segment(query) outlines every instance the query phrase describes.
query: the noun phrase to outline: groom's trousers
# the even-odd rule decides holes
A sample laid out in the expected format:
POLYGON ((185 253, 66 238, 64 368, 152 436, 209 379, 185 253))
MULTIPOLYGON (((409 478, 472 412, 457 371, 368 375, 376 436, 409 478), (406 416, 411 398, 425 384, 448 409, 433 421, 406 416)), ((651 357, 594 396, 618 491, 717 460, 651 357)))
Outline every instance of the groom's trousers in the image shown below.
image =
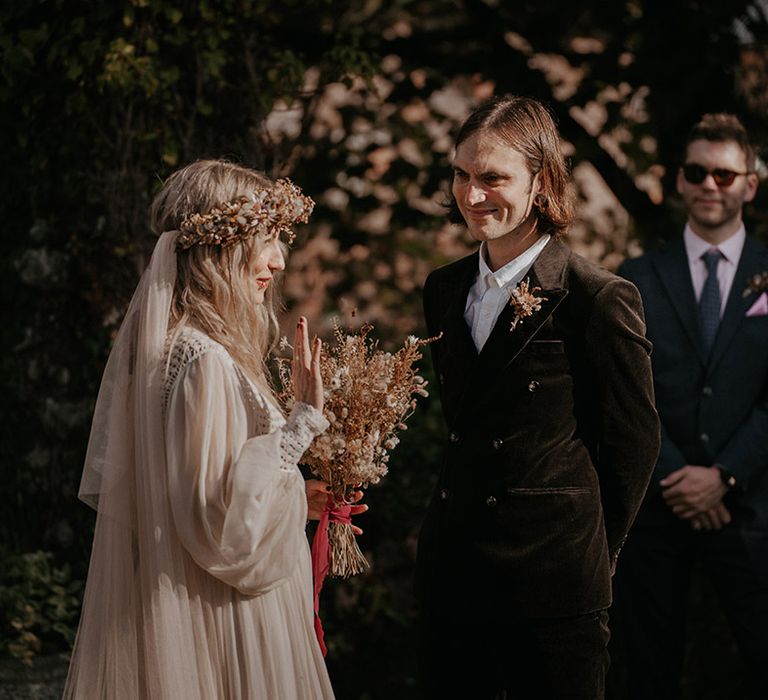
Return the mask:
POLYGON ((423 612, 420 621, 420 665, 419 674, 423 698, 432 699, 507 700, 601 700, 604 696, 604 680, 609 661, 607 646, 609 636, 607 611, 601 611, 567 618, 499 620, 482 621, 457 619, 449 610, 435 612, 423 612))

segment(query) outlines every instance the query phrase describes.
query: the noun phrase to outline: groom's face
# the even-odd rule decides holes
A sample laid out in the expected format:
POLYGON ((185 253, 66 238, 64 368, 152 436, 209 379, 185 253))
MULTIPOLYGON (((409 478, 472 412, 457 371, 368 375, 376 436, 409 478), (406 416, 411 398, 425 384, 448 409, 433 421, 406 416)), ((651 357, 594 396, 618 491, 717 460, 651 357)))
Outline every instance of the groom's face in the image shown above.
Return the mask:
POLYGON ((476 132, 457 147, 453 165, 452 193, 471 235, 478 241, 495 240, 514 233, 532 216, 535 179, 530 173, 523 155, 490 132, 476 132))

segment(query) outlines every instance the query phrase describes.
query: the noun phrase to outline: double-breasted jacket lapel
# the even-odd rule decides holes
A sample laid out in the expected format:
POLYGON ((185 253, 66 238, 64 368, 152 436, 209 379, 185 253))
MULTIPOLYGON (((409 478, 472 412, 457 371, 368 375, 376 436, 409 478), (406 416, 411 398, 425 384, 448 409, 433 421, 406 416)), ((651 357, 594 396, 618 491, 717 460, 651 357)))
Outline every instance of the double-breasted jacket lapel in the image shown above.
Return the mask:
POLYGON ((440 300, 447 300, 439 307, 439 330, 443 334, 440 351, 441 363, 437 368, 441 375, 438 379, 443 388, 443 404, 445 410, 456 414, 466 392, 467 378, 472 372, 478 361, 478 355, 469 329, 464 318, 464 312, 469 291, 476 277, 478 269, 478 254, 476 253, 463 259, 456 267, 452 275, 448 276, 443 280, 440 290, 440 300), (443 367, 447 364, 465 369, 461 372, 452 372, 450 385, 443 382, 443 367))
POLYGON ((477 274, 478 264, 477 254, 470 257, 471 265, 459 270, 451 287, 452 300, 446 307, 445 328, 452 341, 450 351, 457 353, 466 360, 463 393, 454 410, 457 416, 463 406, 471 407, 474 403, 469 395, 473 391, 489 391, 495 386, 493 378, 510 365, 541 328, 568 293, 564 286, 565 270, 570 252, 564 244, 554 238, 544 248, 534 263, 528 276, 531 287, 542 287, 535 295, 543 298, 540 310, 519 322, 513 331, 510 325, 514 319, 514 308, 506 304, 482 350, 478 355, 464 316, 467 294, 477 274))
POLYGON ((471 334, 464 317, 466 302, 469 291, 476 278, 478 270, 478 252, 462 260, 463 265, 457 270, 456 274, 441 291, 444 298, 448 299, 448 303, 444 307, 443 317, 441 321, 441 326, 444 330, 450 351, 473 363, 477 357, 477 352, 471 334))
POLYGON ((545 247, 535 261, 527 277, 530 290, 540 287, 534 294, 541 299, 541 308, 528 318, 520 319, 512 331, 511 325, 515 317, 514 308, 509 304, 505 305, 479 357, 478 370, 482 375, 491 376, 509 366, 534 337, 568 293, 564 286, 564 277, 569 251, 566 246, 553 238, 545 247))
POLYGON ((698 314, 698 309, 690 273, 687 255, 682 237, 677 237, 654 261, 654 267, 662 286, 666 292, 683 328, 695 349, 697 358, 703 366, 707 364, 707 359, 703 345, 698 314))

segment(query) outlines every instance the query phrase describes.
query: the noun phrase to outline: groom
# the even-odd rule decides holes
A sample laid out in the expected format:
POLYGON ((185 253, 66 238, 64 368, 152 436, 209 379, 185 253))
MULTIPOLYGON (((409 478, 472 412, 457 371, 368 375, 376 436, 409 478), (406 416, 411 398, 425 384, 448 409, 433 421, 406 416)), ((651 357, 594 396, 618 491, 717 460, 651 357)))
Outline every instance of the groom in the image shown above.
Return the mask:
POLYGON ((447 429, 445 457, 419 539, 416 588, 420 604, 420 675, 425 698, 531 698, 595 700, 602 697, 609 635, 606 610, 611 602, 611 572, 646 488, 658 452, 659 426, 654 405, 649 353, 640 298, 634 286, 569 251, 560 238, 572 221, 565 164, 555 124, 543 105, 529 98, 503 97, 482 105, 463 123, 456 141, 450 213, 481 244, 478 252, 430 273, 424 287, 424 305, 429 335, 444 334, 431 348, 447 429))

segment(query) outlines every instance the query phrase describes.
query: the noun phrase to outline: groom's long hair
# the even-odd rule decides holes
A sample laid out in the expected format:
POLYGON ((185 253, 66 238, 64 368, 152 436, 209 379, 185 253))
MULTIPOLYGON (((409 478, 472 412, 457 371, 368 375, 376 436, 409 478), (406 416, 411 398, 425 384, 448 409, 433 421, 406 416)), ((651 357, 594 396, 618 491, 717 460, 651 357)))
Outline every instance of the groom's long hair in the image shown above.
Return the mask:
MULTIPOLYGON (((573 195, 569 186, 568 170, 560 145, 560 137, 552 115, 543 104, 532 98, 508 95, 493 98, 477 108, 462 125, 456 138, 456 147, 477 132, 491 132, 511 148, 523 155, 532 177, 538 173, 541 191, 534 199, 533 208, 537 215, 539 232, 557 236, 564 234, 570 226, 574 218, 573 195)), ((447 202, 447 218, 453 223, 465 223, 452 193, 447 202)))

